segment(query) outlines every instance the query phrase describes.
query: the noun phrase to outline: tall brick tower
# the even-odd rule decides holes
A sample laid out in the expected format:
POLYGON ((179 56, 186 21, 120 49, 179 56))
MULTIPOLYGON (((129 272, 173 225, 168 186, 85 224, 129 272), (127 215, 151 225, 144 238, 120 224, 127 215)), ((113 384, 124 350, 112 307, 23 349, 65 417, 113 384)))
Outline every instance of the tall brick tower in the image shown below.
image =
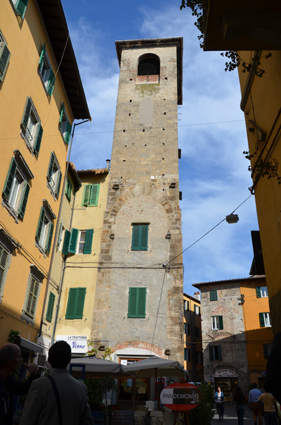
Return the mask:
POLYGON ((120 66, 120 74, 107 204, 104 217, 99 265, 95 296, 92 337, 93 343, 97 348, 101 345, 108 346, 113 350, 115 362, 148 357, 152 355, 178 360, 183 364, 183 280, 181 214, 179 202, 178 147, 178 128, 177 105, 182 103, 182 55, 183 41, 181 37, 161 39, 121 41, 116 42, 117 54, 120 66))

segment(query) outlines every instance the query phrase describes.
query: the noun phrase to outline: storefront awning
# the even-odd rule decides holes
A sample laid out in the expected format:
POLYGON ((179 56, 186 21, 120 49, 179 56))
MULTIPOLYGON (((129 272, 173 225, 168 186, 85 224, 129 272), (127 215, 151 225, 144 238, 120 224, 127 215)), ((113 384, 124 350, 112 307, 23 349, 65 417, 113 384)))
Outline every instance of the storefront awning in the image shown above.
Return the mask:
POLYGON ((43 347, 35 343, 25 339, 21 337, 20 338, 20 346, 28 349, 32 351, 36 352, 40 354, 43 354, 43 347))

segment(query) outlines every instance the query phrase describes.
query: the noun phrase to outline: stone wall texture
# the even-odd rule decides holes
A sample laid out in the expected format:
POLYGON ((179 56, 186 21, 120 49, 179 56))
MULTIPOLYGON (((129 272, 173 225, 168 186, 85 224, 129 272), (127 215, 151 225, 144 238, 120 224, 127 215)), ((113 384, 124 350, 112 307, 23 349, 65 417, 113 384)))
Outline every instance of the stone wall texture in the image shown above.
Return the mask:
POLYGON ((176 45, 171 45, 133 48, 127 47, 122 52, 110 175, 108 196, 103 225, 92 329, 92 339, 97 345, 103 340, 113 351, 128 346, 150 349, 152 353, 164 357, 165 348, 171 350, 171 358, 183 362, 183 314, 182 305, 183 283, 181 217, 179 204, 177 97, 177 64, 176 45), (128 295, 130 287, 146 287, 146 316, 142 319, 128 318, 128 295), (159 56, 161 65, 159 78, 137 78, 138 57, 147 53, 153 53, 159 56), (132 223, 149 223, 148 247, 147 251, 131 251, 132 223), (168 269, 162 265, 172 260, 177 256, 168 269), (168 231, 171 235, 171 239, 165 239, 168 231), (170 184, 174 183, 175 187, 171 189, 170 184))

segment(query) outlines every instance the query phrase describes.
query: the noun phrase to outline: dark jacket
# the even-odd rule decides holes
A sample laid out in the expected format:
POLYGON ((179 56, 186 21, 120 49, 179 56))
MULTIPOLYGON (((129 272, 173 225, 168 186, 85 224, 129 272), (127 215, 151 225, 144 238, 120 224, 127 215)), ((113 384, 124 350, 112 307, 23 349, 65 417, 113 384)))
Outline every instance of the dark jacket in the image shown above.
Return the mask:
POLYGON ((0 373, 0 425, 12 425, 13 416, 14 408, 14 395, 26 395, 33 380, 38 377, 31 374, 27 381, 23 382, 18 381, 14 379, 14 378, 10 376, 5 380, 0 373))

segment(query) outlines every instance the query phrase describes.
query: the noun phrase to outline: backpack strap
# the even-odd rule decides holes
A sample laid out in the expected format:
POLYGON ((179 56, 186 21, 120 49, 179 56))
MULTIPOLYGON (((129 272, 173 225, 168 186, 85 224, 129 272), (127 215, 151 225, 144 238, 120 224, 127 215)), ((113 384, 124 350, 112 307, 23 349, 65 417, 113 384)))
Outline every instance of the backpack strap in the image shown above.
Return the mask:
POLYGON ((63 425, 62 418, 61 406, 59 393, 57 387, 53 378, 51 375, 47 375, 47 377, 49 380, 53 388, 54 393, 56 398, 58 412, 59 420, 60 425, 63 425))

